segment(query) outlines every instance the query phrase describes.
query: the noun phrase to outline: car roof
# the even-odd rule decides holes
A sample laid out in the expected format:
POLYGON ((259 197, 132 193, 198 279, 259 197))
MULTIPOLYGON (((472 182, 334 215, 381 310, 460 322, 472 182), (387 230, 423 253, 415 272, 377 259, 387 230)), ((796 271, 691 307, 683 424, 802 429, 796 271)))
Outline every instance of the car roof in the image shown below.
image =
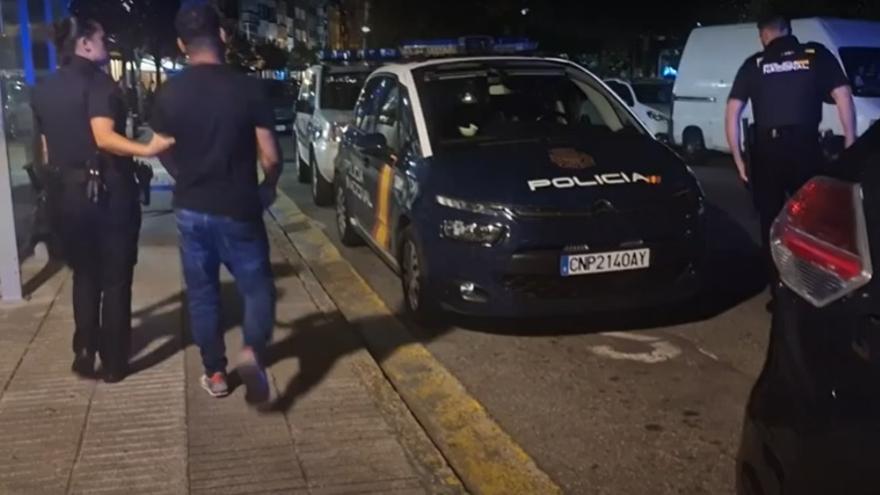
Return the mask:
POLYGON ((354 73, 371 73, 380 67, 376 64, 364 64, 322 64, 311 67, 312 70, 323 69, 335 74, 354 73))
POLYGON ((576 64, 564 59, 542 57, 508 56, 472 56, 468 57, 440 58, 404 63, 395 63, 382 66, 374 72, 379 73, 392 74, 400 77, 414 70, 431 67, 451 64, 471 62, 547 62, 574 67, 576 64))

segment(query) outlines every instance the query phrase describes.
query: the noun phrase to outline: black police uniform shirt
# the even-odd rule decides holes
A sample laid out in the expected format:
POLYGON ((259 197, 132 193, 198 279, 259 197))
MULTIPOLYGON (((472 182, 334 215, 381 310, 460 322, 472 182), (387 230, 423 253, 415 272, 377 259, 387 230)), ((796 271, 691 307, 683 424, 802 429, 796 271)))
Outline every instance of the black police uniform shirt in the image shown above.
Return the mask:
MULTIPOLYGON (((97 149, 90 123, 91 118, 102 117, 113 119, 116 132, 125 135, 127 110, 120 90, 112 78, 91 61, 75 56, 70 63, 62 67, 39 83, 33 90, 32 105, 37 132, 46 137, 49 162, 60 169, 81 168, 96 155, 97 149)), ((114 167, 105 167, 110 180, 121 175, 116 172, 125 172, 125 179, 133 179, 133 161, 129 158, 113 157, 114 167)))
POLYGON ((262 209, 258 189, 256 127, 271 129, 274 125, 274 113, 260 80, 239 73, 224 65, 195 65, 185 69, 166 83, 156 97, 152 126, 156 132, 174 137, 176 141, 168 159, 162 159, 175 179, 174 196, 174 207, 246 221, 255 221, 261 219, 262 209))
POLYGON ((763 51, 747 58, 736 75, 729 98, 747 102, 751 100, 755 125, 762 130, 792 126, 812 128, 817 128, 822 119, 822 103, 830 100, 830 94, 834 90, 849 83, 838 61, 826 47, 818 43, 801 44, 795 36, 784 36, 773 41, 763 51))

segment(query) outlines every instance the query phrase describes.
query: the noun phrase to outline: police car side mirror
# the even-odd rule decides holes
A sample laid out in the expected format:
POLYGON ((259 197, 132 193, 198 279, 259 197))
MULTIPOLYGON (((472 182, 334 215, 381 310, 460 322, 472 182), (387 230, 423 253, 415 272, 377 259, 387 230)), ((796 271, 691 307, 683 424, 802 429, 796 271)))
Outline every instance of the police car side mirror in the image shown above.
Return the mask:
POLYGON ((386 137, 380 133, 372 133, 370 134, 362 134, 356 138, 355 144, 361 152, 367 155, 379 157, 388 153, 388 145, 386 137))

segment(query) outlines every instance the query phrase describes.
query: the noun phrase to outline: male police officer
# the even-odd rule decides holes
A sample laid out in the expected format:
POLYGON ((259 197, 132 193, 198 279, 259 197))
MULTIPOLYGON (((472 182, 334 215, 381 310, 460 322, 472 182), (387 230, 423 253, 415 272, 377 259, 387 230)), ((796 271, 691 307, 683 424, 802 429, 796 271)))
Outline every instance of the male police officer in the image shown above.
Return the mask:
MULTIPOLYGON (((780 16, 770 16, 758 22, 760 39, 765 49, 747 59, 737 73, 727 104, 726 121, 727 138, 741 179, 751 185, 760 218, 762 241, 765 249, 769 250, 769 232, 773 221, 789 197, 818 172, 822 164, 822 152, 819 140, 818 126, 822 118, 822 103, 830 98, 836 103, 847 147, 855 141, 856 133, 855 111, 849 83, 838 62, 828 49, 818 43, 801 44, 791 31, 790 21, 780 16), (744 108, 751 101, 756 131, 751 152, 751 176, 747 175, 740 147, 740 121, 744 108)), ((775 269, 769 267, 775 279, 775 269)))

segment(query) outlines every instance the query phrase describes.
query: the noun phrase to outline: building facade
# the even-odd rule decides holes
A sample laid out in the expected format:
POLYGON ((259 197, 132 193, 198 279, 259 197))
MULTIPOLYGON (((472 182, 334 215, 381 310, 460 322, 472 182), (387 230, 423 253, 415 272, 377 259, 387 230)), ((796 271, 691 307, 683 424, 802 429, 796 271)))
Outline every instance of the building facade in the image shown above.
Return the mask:
POLYGON ((240 31, 249 40, 256 43, 268 42, 292 52, 298 46, 314 49, 323 48, 327 43, 327 2, 323 0, 240 0, 238 4, 238 26, 240 31))
POLYGON ((368 3, 364 0, 337 0, 328 7, 328 48, 336 50, 356 50, 364 47, 364 35, 363 29, 367 24, 367 13, 368 3))

